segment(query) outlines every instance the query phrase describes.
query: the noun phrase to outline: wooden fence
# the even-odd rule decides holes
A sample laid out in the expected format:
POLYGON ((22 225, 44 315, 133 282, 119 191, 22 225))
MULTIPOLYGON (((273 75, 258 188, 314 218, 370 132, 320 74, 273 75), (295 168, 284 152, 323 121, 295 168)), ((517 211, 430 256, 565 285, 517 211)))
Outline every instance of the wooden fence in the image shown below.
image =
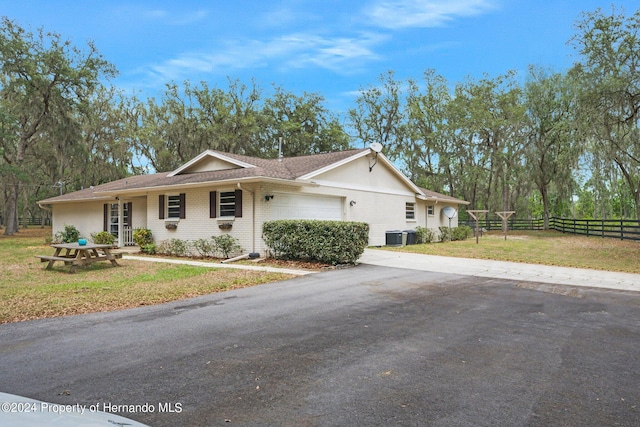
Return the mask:
POLYGON ((617 238, 623 240, 633 240, 640 241, 640 226, 637 220, 600 220, 578 219, 554 218, 550 218, 550 228, 564 233, 568 233, 607 238, 617 238))
MULTIPOLYGON (((20 216, 18 219, 19 227, 30 226, 38 226, 42 225, 42 217, 28 217, 24 219, 20 216)), ((44 226, 51 226, 51 217, 44 217, 44 226)), ((0 226, 4 226, 4 218, 0 216, 0 226)))
MULTIPOLYGON (((627 220, 621 219, 613 220, 591 219, 573 219, 553 217, 549 219, 549 229, 572 234, 601 237, 604 238, 614 238, 624 240, 633 240, 640 241, 640 223, 636 220, 627 220)), ((508 230, 543 230, 544 221, 541 219, 525 220, 519 219, 509 219, 507 223, 508 225, 508 230)), ((486 230, 502 230, 502 220, 498 219, 480 220, 480 226, 486 230)), ((464 223, 472 228, 475 228, 475 221, 468 220, 464 223)))

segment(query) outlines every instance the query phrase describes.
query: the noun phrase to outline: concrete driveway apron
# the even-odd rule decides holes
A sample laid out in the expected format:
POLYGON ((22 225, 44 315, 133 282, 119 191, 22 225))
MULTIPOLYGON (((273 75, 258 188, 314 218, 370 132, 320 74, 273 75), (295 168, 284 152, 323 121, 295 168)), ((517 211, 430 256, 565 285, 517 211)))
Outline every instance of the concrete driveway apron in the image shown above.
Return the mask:
POLYGON ((574 268, 488 260, 459 258, 419 254, 373 249, 366 249, 359 262, 364 264, 445 273, 533 282, 633 291, 640 291, 640 274, 635 274, 574 268))

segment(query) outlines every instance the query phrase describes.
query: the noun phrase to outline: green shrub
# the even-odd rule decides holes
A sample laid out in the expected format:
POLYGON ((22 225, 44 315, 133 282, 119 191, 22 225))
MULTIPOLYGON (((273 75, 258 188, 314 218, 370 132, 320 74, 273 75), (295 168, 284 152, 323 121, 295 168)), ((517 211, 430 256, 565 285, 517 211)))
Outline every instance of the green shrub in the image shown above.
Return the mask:
POLYGON ((355 222, 305 220, 278 220, 263 223, 263 239, 276 258, 308 260, 314 260, 331 264, 355 263, 362 254, 368 243, 369 226, 365 223, 355 222))
POLYGON ((200 256, 205 257, 213 257, 217 250, 217 248, 214 240, 210 239, 206 239, 202 238, 203 239, 198 239, 193 242, 193 248, 198 252, 200 256))
POLYGON ((150 255, 154 255, 157 253, 157 249, 155 244, 153 243, 149 243, 151 244, 147 244, 140 246, 140 248, 141 252, 150 255))
POLYGON ((94 243, 99 244, 108 244, 113 245, 115 241, 115 236, 110 233, 106 231, 101 231, 99 232, 91 233, 91 238, 94 243))
POLYGON ((473 232, 473 231, 470 227, 465 225, 462 225, 452 229, 452 240, 465 240, 471 236, 472 236, 473 232))
POLYGON ((434 241, 435 239, 435 233, 434 231, 430 229, 425 227, 418 226, 415 228, 416 232, 416 243, 419 244, 426 243, 430 243, 434 241))
POLYGON ((166 255, 182 257, 188 255, 190 251, 190 246, 189 241, 175 238, 173 238, 162 241, 156 248, 157 253, 166 255))
POLYGON ((212 239, 215 251, 220 252, 224 258, 230 258, 231 255, 235 253, 240 252, 242 248, 239 243, 238 239, 228 234, 225 234, 217 236, 213 236, 212 239))
POLYGON ((64 230, 56 233, 53 240, 57 243, 71 243, 76 242, 80 237, 80 232, 75 226, 71 225, 65 225, 64 230))
POLYGON ((439 229, 439 242, 443 242, 451 240, 452 233, 451 229, 447 226, 440 226, 439 229))
POLYGON ((143 246, 148 245, 153 243, 152 233, 150 229, 142 228, 137 228, 133 230, 133 240, 135 244, 142 248, 143 246))
POLYGON ((469 226, 461 225, 462 226, 452 228, 446 227, 439 227, 439 237, 441 242, 450 241, 465 240, 473 234, 473 230, 469 226))
POLYGON ((209 239, 198 239, 192 242, 175 238, 164 240, 157 245, 152 243, 141 246, 141 252, 149 254, 155 254, 155 253, 173 256, 190 256, 196 253, 203 257, 212 257, 218 255, 227 258, 243 250, 238 239, 227 234, 219 236, 214 236, 209 239))

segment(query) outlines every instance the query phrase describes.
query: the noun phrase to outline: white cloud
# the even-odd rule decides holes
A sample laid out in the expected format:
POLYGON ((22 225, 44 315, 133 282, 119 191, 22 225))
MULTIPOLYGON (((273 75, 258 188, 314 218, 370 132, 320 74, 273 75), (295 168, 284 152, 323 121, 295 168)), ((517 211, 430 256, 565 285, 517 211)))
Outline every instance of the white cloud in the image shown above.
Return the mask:
POLYGON ((281 28, 285 26, 307 21, 307 20, 315 18, 311 14, 298 10, 286 7, 281 7, 281 8, 273 10, 264 14, 263 18, 256 22, 256 24, 265 27, 281 28))
POLYGON ((156 9, 152 9, 154 10, 142 10, 142 16, 143 16, 149 19, 164 19, 167 15, 168 17, 168 12, 164 10, 156 9))
POLYGON ((495 8, 495 0, 378 0, 365 12, 373 24, 385 28, 392 29, 412 27, 418 27, 422 28, 442 26, 457 17, 465 17, 479 15, 495 8))
POLYGON ((175 80, 190 76, 196 73, 214 73, 219 71, 225 73, 230 69, 259 68, 269 66, 277 69, 302 68, 323 68, 342 74, 351 74, 369 62, 380 58, 374 51, 374 47, 386 40, 385 36, 369 33, 363 33, 353 37, 324 37, 316 34, 292 33, 266 41, 250 40, 229 42, 214 51, 187 52, 150 68, 153 75, 165 80, 175 80))
POLYGON ((202 21, 209 16, 209 11, 203 10, 196 10, 196 11, 184 13, 181 13, 173 15, 169 22, 173 25, 187 25, 202 21))
POLYGON ((342 74, 351 74, 367 63, 381 58, 373 49, 386 40, 386 36, 370 33, 362 33, 352 37, 334 37, 330 38, 312 35, 296 34, 294 38, 297 42, 298 52, 288 58, 287 64, 296 68, 305 68, 310 67, 327 69, 342 74))
MULTIPOLYGON (((349 22, 362 24, 362 20, 384 30, 374 32, 360 31, 351 25, 350 30, 340 29, 339 33, 326 34, 339 26, 335 24, 318 26, 318 30, 308 29, 296 32, 292 27, 300 27, 299 23, 314 21, 312 12, 282 6, 263 15, 259 27, 268 28, 289 28, 289 33, 279 33, 275 29, 267 38, 260 38, 254 35, 244 39, 227 40, 214 47, 184 52, 155 65, 146 67, 145 73, 154 80, 163 81, 201 78, 203 74, 227 75, 234 70, 268 68, 282 72, 297 69, 324 69, 340 75, 353 75, 369 68, 372 62, 384 60, 382 51, 393 36, 393 29, 409 27, 427 27, 440 26, 454 19, 486 13, 493 8, 498 0, 373 0, 373 5, 356 16, 352 15, 349 22)), ((146 17, 166 24, 202 20, 208 15, 206 11, 183 12, 173 15, 165 11, 148 9, 146 17)), ((424 51, 435 51, 449 46, 435 44, 419 47, 424 51)), ((336 16, 337 22, 345 23, 345 17, 336 16)))
POLYGON ((176 11, 161 9, 151 9, 134 6, 127 6, 116 9, 117 15, 124 19, 130 19, 132 18, 169 25, 180 26, 193 24, 201 21, 209 16, 209 11, 202 9, 190 11, 183 9, 176 11))

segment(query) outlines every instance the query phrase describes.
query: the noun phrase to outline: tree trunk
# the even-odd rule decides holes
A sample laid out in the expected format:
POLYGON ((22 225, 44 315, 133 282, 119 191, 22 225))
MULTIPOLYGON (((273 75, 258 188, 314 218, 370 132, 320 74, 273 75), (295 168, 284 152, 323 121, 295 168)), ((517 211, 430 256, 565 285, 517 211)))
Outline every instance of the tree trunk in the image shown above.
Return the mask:
POLYGON ((28 217, 27 219, 29 203, 28 202, 28 193, 26 189, 23 189, 23 205, 21 214, 22 220, 22 228, 27 228, 28 226, 28 217))
POLYGON ((6 201, 6 219, 5 224, 6 226, 4 234, 8 236, 11 236, 18 232, 18 220, 17 216, 18 196, 18 185, 19 184, 15 183, 9 187, 9 192, 8 197, 6 201))
POLYGON ((640 181, 638 184, 638 188, 634 191, 632 191, 633 198, 635 203, 636 217, 639 227, 640 225, 640 181))
POLYGON ((546 185, 540 185, 539 188, 541 194, 543 206, 543 229, 548 231, 549 227, 549 201, 548 190, 546 185))
POLYGON ((618 166, 622 173, 624 178, 627 183, 632 194, 635 205, 636 215, 637 220, 640 226, 640 176, 638 179, 637 185, 634 181, 634 178, 630 172, 626 169, 622 163, 616 159, 613 159, 618 166))

